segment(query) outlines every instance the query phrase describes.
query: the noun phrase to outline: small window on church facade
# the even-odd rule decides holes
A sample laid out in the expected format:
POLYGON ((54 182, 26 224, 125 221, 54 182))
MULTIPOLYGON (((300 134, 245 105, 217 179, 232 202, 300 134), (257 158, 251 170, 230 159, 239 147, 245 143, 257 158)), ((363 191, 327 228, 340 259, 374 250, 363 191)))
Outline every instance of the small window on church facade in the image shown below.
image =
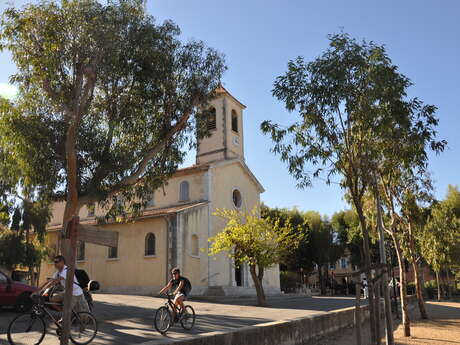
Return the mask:
POLYGON ((233 131, 238 133, 238 116, 235 110, 232 110, 232 117, 231 115, 232 123, 232 129, 233 131))
POLYGON ((216 110, 214 107, 210 109, 210 112, 208 116, 207 123, 207 131, 216 129, 216 110))
POLYGON ((234 206, 238 208, 240 208, 242 204, 242 197, 240 191, 237 189, 236 188, 233 192, 232 197, 234 206))
POLYGON ((146 235, 145 242, 145 256, 152 256, 156 255, 156 238, 154 234, 153 233, 149 233, 146 235))
POLYGON ((194 256, 199 256, 199 240, 197 235, 193 234, 191 237, 191 255, 194 256))
POLYGON ((108 258, 110 259, 114 259, 118 258, 118 247, 109 247, 108 250, 108 258))
POLYGON ((180 196, 179 201, 188 201, 189 199, 189 183, 186 181, 182 181, 180 184, 180 196))

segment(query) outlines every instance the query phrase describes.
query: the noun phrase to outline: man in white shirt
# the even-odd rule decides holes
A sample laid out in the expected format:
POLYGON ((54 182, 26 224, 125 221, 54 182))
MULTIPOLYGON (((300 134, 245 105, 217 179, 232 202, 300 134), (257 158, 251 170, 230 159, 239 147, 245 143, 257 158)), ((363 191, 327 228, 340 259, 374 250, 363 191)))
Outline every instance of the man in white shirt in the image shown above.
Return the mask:
MULTIPOLYGON (((54 258, 54 265, 57 270, 53 276, 53 279, 45 284, 41 289, 43 289, 60 284, 63 290, 65 289, 66 282, 67 268, 65 264, 65 258, 61 255, 59 255, 54 258)), ((73 293, 72 302, 72 308, 76 311, 89 311, 88 305, 84 296, 82 288, 79 286, 78 281, 74 275, 73 293)), ((53 294, 50 298, 50 302, 57 303, 63 303, 65 291, 59 291, 53 294)), ((56 306, 56 309, 63 309, 61 308, 56 306)))

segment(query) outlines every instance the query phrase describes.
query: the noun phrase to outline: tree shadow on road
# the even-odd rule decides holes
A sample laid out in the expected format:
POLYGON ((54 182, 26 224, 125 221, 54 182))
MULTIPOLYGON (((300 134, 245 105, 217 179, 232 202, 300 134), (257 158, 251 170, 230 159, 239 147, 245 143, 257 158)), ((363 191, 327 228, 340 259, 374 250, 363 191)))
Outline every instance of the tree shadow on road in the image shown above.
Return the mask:
POLYGON ((159 334, 154 327, 154 316, 157 308, 149 307, 127 306, 114 304, 105 302, 96 302, 94 313, 99 322, 99 327, 100 331, 95 342, 97 344, 105 343, 116 344, 133 344, 156 340, 160 343, 166 339, 171 338, 179 338, 212 332, 233 329, 272 321, 271 319, 252 317, 244 317, 233 315, 205 314, 201 316, 198 309, 195 327, 190 331, 185 330, 178 324, 174 325, 170 330, 166 336, 159 334))

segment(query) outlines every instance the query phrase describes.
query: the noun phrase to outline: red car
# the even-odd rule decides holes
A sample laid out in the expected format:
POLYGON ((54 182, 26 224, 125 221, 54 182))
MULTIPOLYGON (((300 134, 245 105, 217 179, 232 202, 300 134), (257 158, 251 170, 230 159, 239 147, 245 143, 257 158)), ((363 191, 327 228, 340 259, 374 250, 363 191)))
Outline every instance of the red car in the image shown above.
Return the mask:
POLYGON ((11 280, 7 275, 0 271, 0 306, 12 306, 16 308, 16 310, 22 312, 28 310, 31 306, 31 302, 30 298, 30 294, 39 290, 35 287, 31 286, 18 282, 11 280))

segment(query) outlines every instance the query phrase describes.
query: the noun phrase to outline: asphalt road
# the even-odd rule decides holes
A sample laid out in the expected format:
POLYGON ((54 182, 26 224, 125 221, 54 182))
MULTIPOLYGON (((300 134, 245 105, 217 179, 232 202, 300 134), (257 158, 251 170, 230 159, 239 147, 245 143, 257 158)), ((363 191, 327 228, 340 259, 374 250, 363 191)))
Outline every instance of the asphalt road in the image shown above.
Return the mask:
MULTIPOLYGON (((197 301, 189 301, 196 311, 197 318, 194 330, 186 331, 177 325, 171 328, 166 337, 155 331, 153 324, 153 319, 156 309, 165 303, 165 299, 142 296, 137 296, 102 294, 98 294, 93 296, 96 302, 94 312, 99 324, 99 330, 98 335, 93 344, 140 344, 147 341, 154 341, 160 345, 171 338, 177 338, 195 336, 206 333, 231 329, 274 321, 290 319, 327 312, 348 307, 354 305, 354 299, 349 297, 315 297, 311 298, 299 296, 278 296, 269 298, 268 302, 270 306, 265 308, 255 307, 255 300, 246 298, 225 300, 225 304, 220 303, 197 301)), ((6 335, 6 330, 11 319, 18 314, 3 309, 0 313, 0 344, 7 344, 6 335)), ((49 345, 58 345, 58 340, 52 325, 42 344, 49 345)))

